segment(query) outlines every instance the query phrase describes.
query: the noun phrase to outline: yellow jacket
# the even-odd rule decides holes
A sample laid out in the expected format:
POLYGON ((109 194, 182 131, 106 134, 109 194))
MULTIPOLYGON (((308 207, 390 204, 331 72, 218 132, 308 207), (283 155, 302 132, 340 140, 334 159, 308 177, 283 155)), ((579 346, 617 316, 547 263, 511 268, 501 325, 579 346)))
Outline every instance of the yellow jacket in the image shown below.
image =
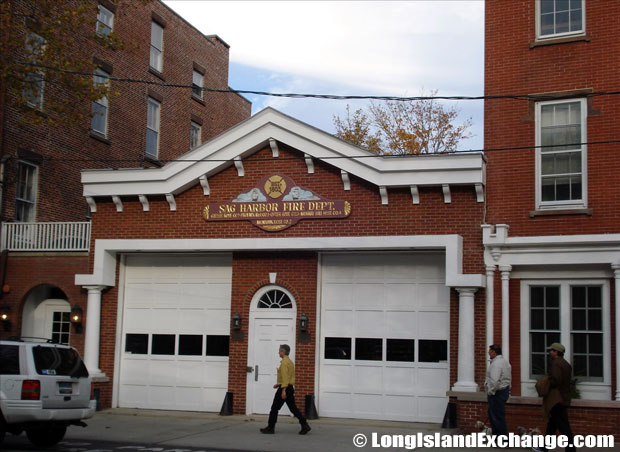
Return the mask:
POLYGON ((280 366, 277 371, 277 384, 284 388, 290 386, 294 386, 295 382, 295 369, 293 363, 288 356, 283 356, 280 366))

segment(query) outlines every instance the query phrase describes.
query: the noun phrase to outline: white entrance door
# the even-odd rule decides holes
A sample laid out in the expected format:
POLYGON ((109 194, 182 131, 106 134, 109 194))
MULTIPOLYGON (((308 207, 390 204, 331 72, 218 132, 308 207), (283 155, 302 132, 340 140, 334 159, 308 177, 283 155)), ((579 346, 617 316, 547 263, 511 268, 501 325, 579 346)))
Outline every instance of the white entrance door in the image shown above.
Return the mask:
MULTIPOLYGON (((250 317, 250 336, 248 354, 248 365, 247 390, 247 400, 246 405, 247 413, 265 414, 269 413, 275 391, 272 386, 277 383, 277 369, 281 363, 278 351, 281 344, 287 344, 291 347, 290 358, 294 361, 295 339, 295 326, 296 312, 294 299, 289 292, 279 286, 268 286, 259 290, 253 299, 250 317)), ((279 413, 284 415, 290 414, 286 406, 279 413)))
POLYGON ((449 289, 445 286, 444 253, 404 254, 345 254, 323 255, 322 262, 321 314, 319 393, 318 408, 321 416, 427 422, 441 422, 448 402, 446 392, 449 388, 448 340, 449 336, 449 289))
POLYGON ((34 328, 31 335, 35 337, 50 339, 55 342, 63 344, 69 344, 70 334, 70 314, 71 308, 68 300, 56 299, 48 299, 41 302, 34 311, 33 316, 34 328))

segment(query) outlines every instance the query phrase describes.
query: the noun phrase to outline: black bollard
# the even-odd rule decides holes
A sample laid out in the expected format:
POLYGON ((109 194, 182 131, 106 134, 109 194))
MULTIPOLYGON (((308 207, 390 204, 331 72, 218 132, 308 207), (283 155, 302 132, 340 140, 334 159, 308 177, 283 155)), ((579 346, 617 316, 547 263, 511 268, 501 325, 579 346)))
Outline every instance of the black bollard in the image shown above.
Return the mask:
POLYGON ((456 402, 449 402, 447 405, 442 424, 441 428, 457 428, 456 402))
POLYGON ((233 414, 233 393, 231 392, 227 392, 219 414, 221 416, 229 416, 233 414))
POLYGON ((314 399, 314 395, 305 395, 305 415, 306 419, 311 420, 319 419, 319 418, 315 405, 314 399))

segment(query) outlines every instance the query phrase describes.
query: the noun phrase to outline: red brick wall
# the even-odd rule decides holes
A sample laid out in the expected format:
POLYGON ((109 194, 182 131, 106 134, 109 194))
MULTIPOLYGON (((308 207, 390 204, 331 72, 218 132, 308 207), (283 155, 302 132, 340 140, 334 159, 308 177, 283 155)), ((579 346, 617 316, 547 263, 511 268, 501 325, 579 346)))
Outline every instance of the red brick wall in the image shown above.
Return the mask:
MULTIPOLYGON (((485 95, 530 94, 583 89, 598 91, 618 91, 620 87, 620 61, 609 56, 620 54, 620 28, 616 18, 620 16, 620 2, 586 1, 586 32, 591 40, 534 47, 529 46, 535 39, 535 2, 530 0, 498 0, 486 3, 485 76, 485 95)), ((590 145, 587 151, 588 207, 592 209, 592 215, 563 215, 529 218, 529 212, 535 210, 535 149, 513 149, 493 151, 494 148, 535 146, 535 128, 532 105, 526 100, 487 100, 484 107, 485 125, 484 141, 488 159, 487 180, 488 224, 510 224, 510 236, 572 234, 589 234, 617 232, 620 219, 620 210, 616 208, 620 203, 620 155, 617 144, 590 145)), ((616 96, 601 96, 593 98, 587 122, 587 140, 591 142, 620 139, 620 104, 616 96)))
MULTIPOLYGON (((317 252, 297 252, 291 253, 277 252, 275 253, 233 253, 233 275, 231 313, 239 312, 243 320, 241 331, 245 341, 236 341, 231 339, 229 369, 229 391, 233 392, 233 411, 237 414, 245 414, 246 404, 246 396, 248 329, 251 303, 254 295, 260 288, 269 284, 269 272, 277 272, 276 284, 290 291, 297 305, 297 325, 302 312, 307 314, 311 343, 299 343, 296 339, 295 350, 296 384, 295 388, 297 404, 303 414, 305 407, 305 395, 314 394, 315 358, 315 346, 317 275, 317 252)), ((279 351, 273 350, 274 355, 279 351)), ((297 326, 295 332, 299 333, 297 326)))
MULTIPOLYGON (((616 408, 601 408, 570 406, 568 412, 569 420, 573 434, 578 435, 620 435, 620 411, 616 408)), ((542 416, 542 409, 540 404, 513 404, 509 402, 506 406, 506 418, 508 431, 517 433, 517 428, 521 426, 527 429, 537 427, 543 435, 546 430, 546 424, 542 416)), ((489 425, 486 402, 457 401, 457 424, 459 429, 466 433, 478 431, 475 427, 477 420, 489 425)))
MULTIPOLYGON (((40 164, 36 221, 83 221, 87 214, 87 206, 83 197, 80 179, 80 168, 110 168, 152 166, 142 161, 145 154, 147 97, 150 90, 162 97, 159 159, 171 159, 190 151, 190 119, 193 114, 203 120, 202 137, 205 142, 250 116, 251 103, 237 94, 204 93, 204 102, 193 100, 190 89, 111 81, 107 143, 89 136, 90 120, 61 129, 43 124, 38 126, 20 124, 20 113, 12 107, 11 99, 1 107, 6 116, 3 153, 14 157, 7 162, 2 210, 0 220, 13 221, 14 215, 16 156, 19 149, 24 149, 52 158, 40 164)), ((222 40, 214 36, 206 37, 158 0, 148 2, 119 0, 114 19, 114 30, 125 43, 125 48, 115 51, 103 47, 94 40, 94 29, 84 29, 83 35, 77 36, 78 46, 85 59, 90 60, 95 57, 113 66, 112 76, 158 83, 191 85, 194 61, 206 69, 203 86, 216 89, 228 89, 229 48, 222 40), (164 58, 162 79, 149 71, 150 38, 152 11, 166 22, 164 33, 164 58)), ((72 102, 71 94, 46 85, 44 97, 55 96, 72 102)), ((86 116, 90 113, 90 102, 83 106, 86 116)), ((92 14, 96 15, 97 0, 90 0, 94 7, 92 14)))
MULTIPOLYGON (((6 332, 0 327, 0 337, 20 336, 22 327, 22 313, 27 296, 32 289, 40 285, 50 285, 59 288, 66 294, 68 301, 72 306, 76 303, 86 314, 86 293, 81 287, 74 285, 74 276, 78 273, 84 273, 88 271, 88 259, 87 255, 79 256, 64 256, 60 253, 53 255, 46 255, 39 253, 31 256, 9 255, 5 282, 11 287, 9 293, 4 293, 0 303, 6 303, 11 306, 12 324, 12 332, 6 332)), ((76 334, 72 327, 70 343, 74 346, 83 354, 84 334, 76 334)))

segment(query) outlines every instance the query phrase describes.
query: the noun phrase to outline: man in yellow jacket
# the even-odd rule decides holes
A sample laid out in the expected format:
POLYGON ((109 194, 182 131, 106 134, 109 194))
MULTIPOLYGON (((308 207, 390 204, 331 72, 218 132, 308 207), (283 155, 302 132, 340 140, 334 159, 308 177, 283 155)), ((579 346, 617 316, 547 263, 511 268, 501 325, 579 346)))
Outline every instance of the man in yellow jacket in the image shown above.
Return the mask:
POLYGON ((311 429, 305 418, 300 412, 295 403, 294 395, 295 373, 294 363, 289 359, 290 347, 286 344, 282 344, 279 349, 279 355, 282 360, 277 372, 277 383, 273 386, 276 391, 269 415, 268 426, 260 429, 261 433, 267 434, 271 434, 275 433, 275 425, 277 421, 278 412, 285 403, 293 415, 298 419, 301 426, 300 435, 306 435, 311 429))

